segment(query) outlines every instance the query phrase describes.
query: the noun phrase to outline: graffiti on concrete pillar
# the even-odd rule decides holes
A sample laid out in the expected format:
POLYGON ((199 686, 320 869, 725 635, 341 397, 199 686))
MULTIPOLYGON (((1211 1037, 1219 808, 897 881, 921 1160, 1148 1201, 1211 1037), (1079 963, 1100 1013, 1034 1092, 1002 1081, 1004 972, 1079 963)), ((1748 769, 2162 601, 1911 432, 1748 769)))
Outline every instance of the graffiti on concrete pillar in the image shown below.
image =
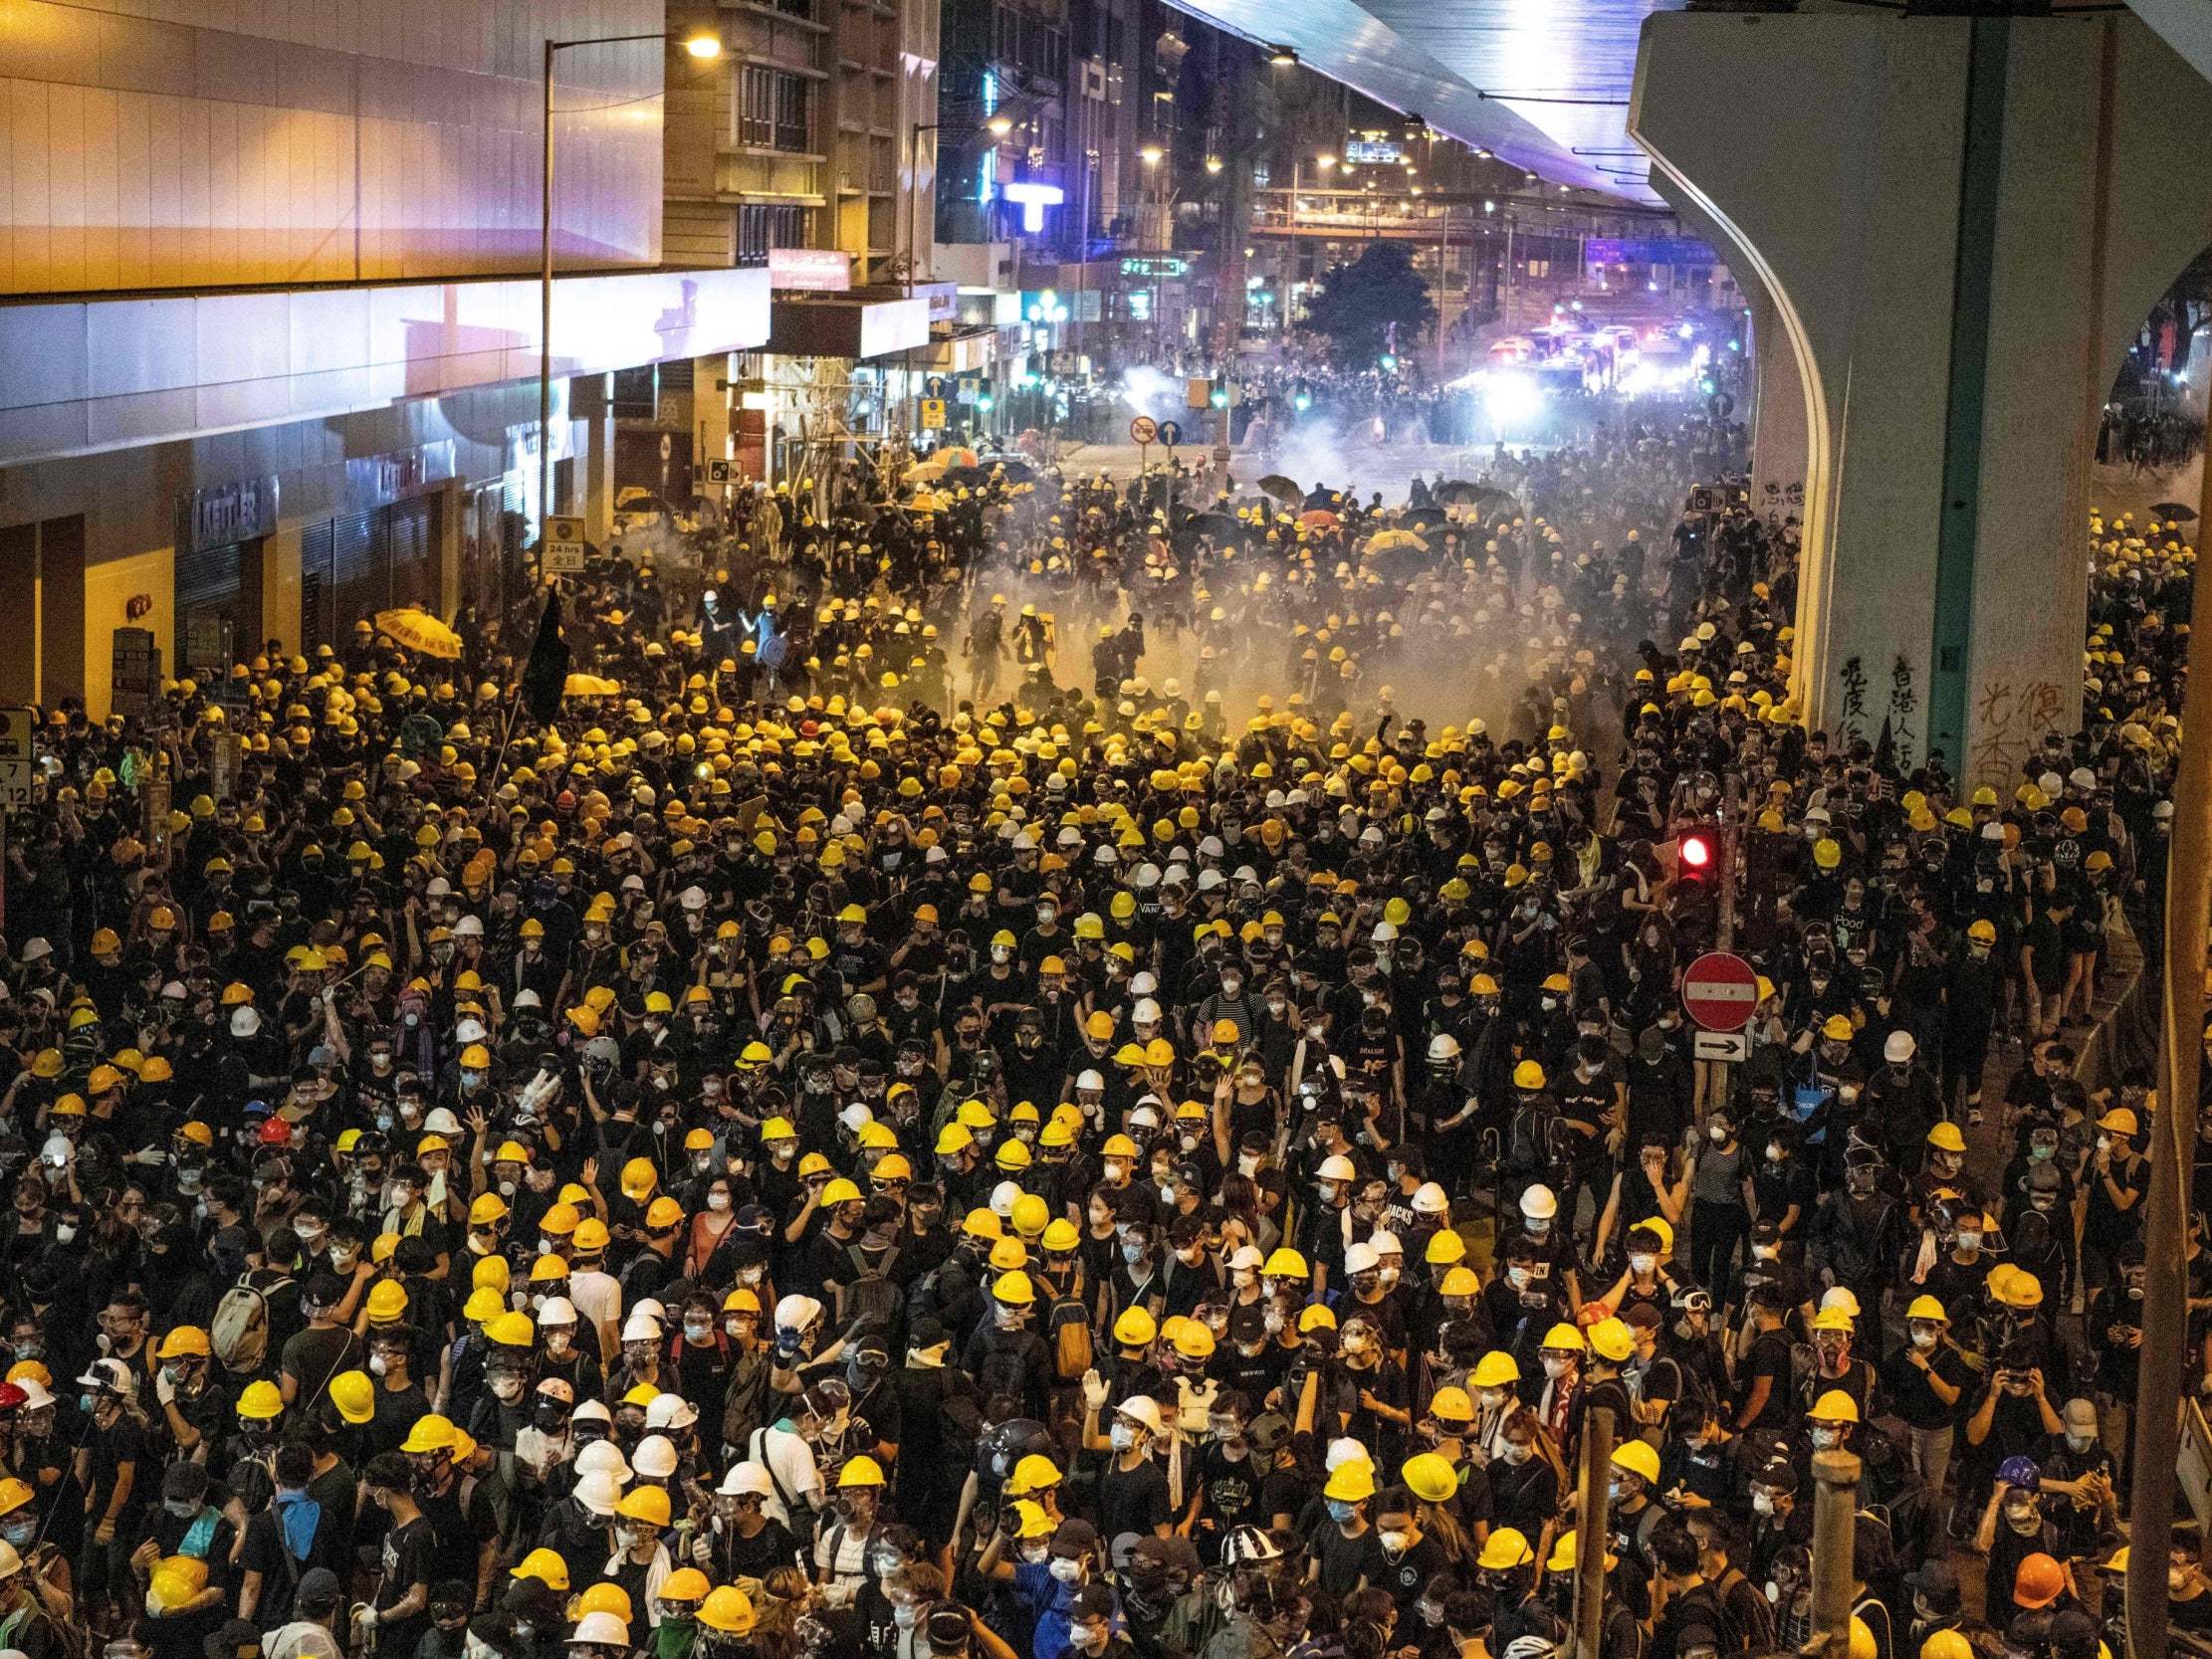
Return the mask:
POLYGON ((1918 703, 1911 666, 1903 654, 1899 653, 1893 662, 1885 723, 1893 731, 1893 761, 1900 769, 1909 770, 1913 764, 1911 731, 1913 715, 1917 712, 1918 703))
POLYGON ((1845 693, 1840 727, 1843 736, 1847 742, 1864 736, 1867 713, 1866 704, 1867 678, 1861 657, 1854 655, 1845 661, 1840 671, 1840 680, 1845 693))
POLYGON ((2017 684, 2001 674, 1988 677, 1976 702, 1976 732, 1970 755, 1970 771, 1973 784, 2001 788, 2011 783, 2024 761, 2058 721, 2064 703, 2061 688, 2047 680, 2017 684))

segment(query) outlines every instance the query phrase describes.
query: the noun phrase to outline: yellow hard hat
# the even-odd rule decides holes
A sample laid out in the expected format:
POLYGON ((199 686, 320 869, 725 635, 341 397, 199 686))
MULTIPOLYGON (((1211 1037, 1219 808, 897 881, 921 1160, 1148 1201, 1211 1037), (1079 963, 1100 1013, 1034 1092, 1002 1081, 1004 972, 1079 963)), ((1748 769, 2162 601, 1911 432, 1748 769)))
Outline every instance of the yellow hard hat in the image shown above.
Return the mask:
POLYGON ((1819 1396, 1807 1413, 1809 1420, 1818 1422, 1856 1424, 1861 1420, 1859 1407, 1851 1395, 1841 1389, 1829 1389, 1819 1396))

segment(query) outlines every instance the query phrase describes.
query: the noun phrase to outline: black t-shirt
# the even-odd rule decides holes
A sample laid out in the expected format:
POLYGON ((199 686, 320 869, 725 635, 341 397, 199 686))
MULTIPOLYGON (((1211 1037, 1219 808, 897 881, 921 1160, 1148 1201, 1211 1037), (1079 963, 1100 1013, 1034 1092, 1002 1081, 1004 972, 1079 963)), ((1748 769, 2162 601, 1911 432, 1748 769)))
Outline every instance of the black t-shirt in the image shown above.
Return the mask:
POLYGON ((136 1548, 127 1538, 131 1522, 145 1507, 148 1486, 156 1472, 146 1466, 146 1443, 144 1431, 126 1413, 107 1429, 91 1429, 90 1491, 89 1504, 93 1527, 105 1519, 122 1465, 135 1465, 133 1483, 118 1517, 115 1544, 126 1550, 136 1548))
POLYGON ((1789 1421, 1794 1407, 1791 1385, 1792 1364, 1790 1340, 1780 1327, 1760 1334, 1753 1342, 1740 1378, 1744 1401, 1748 1401, 1758 1379, 1765 1376, 1770 1384, 1763 1407, 1755 1418, 1741 1426, 1748 1429, 1780 1427, 1789 1421))
MULTIPOLYGON (((438 1570, 438 1545, 434 1528, 428 1520, 420 1516, 387 1531, 380 1558, 380 1578, 373 1602, 380 1613, 403 1600, 415 1584, 429 1585, 440 1574, 438 1570)), ((432 1622, 426 1604, 423 1609, 402 1619, 379 1626, 378 1650, 411 1655, 432 1622)))
POLYGON ((1383 1553, 1374 1529, 1370 1527, 1356 1538, 1347 1539, 1333 1522, 1323 1521, 1308 1538, 1309 1548, 1319 1562, 1319 1587, 1340 1598, 1350 1593, 1364 1579, 1373 1583, 1384 1563, 1383 1553))
POLYGON ((1148 1459, 1129 1471, 1110 1465, 1101 1476, 1098 1503, 1100 1536, 1110 1540, 1125 1532, 1148 1536, 1173 1519, 1166 1473, 1158 1464, 1148 1459))
POLYGON ((1386 1589, 1397 1603, 1402 1621, 1406 1618, 1426 1585, 1450 1564, 1443 1548, 1426 1535, 1410 1547, 1394 1561, 1380 1545, 1380 1536, 1377 1532, 1378 1547, 1375 1561, 1368 1573, 1369 1585, 1386 1589))

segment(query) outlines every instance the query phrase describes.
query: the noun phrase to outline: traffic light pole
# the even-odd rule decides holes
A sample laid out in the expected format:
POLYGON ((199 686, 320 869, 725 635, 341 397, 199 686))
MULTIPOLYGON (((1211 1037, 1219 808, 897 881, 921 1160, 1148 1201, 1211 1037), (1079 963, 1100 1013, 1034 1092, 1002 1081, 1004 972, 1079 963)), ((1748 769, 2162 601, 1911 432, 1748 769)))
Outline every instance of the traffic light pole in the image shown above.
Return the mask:
MULTIPOLYGON (((1740 807, 1737 776, 1732 770, 1725 775, 1719 839, 1720 888, 1716 924, 1716 949, 1732 953, 1736 907, 1737 858, 1740 842, 1740 807)), ((1713 1068, 1712 1089, 1708 1109, 1726 1110, 1729 1105, 1731 1064, 1723 1059, 1710 1062, 1713 1068)))

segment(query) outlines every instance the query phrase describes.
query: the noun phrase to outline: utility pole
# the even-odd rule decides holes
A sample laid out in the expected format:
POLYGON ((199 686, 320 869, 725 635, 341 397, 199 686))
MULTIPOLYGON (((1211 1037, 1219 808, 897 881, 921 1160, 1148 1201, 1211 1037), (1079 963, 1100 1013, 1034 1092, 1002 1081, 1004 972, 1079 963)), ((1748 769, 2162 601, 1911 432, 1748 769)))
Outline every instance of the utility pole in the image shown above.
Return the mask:
POLYGON ((1221 244, 1217 287, 1217 363, 1227 395, 1219 411, 1214 459, 1224 491, 1229 477, 1234 411, 1233 368, 1243 320, 1246 243, 1248 239, 1251 206, 1252 101, 1241 98, 1226 98, 1220 152, 1229 162, 1218 176, 1221 244))
POLYGON ((1606 1577, 1606 1556, 1610 1534, 1610 1480, 1616 1428, 1611 1407, 1597 1406, 1588 1412, 1584 1426, 1577 1486, 1576 1533, 1576 1581, 1573 1622, 1575 1659, 1601 1659, 1606 1577))
POLYGON ((1816 1483, 1812 1560, 1814 1643, 1807 1651, 1826 1659, 1848 1659, 1854 1588, 1855 1528, 1862 1460, 1854 1453, 1832 1450, 1813 1454, 1813 1472, 1816 1483))

